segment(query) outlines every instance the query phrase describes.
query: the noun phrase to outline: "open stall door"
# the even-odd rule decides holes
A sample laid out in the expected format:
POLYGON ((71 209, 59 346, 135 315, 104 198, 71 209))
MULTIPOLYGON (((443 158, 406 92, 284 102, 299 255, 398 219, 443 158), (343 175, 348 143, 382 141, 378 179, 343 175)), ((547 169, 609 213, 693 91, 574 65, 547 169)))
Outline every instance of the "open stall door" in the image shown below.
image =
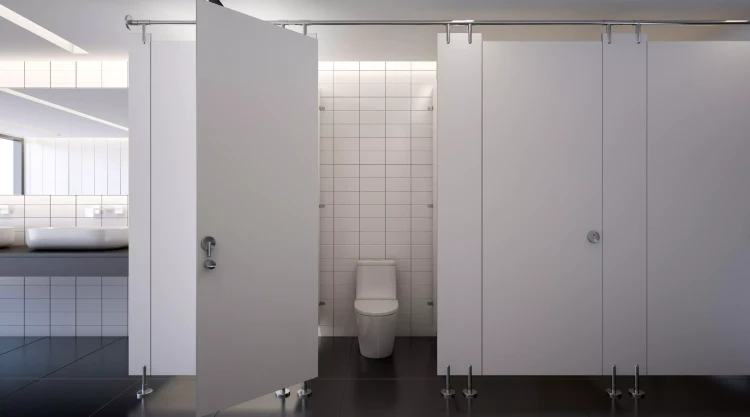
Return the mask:
POLYGON ((197 4, 197 168, 197 415, 204 415, 230 407, 317 376, 318 230, 317 47, 316 40, 214 4, 199 0, 197 4), (209 255, 200 242, 209 236, 216 240, 209 255))

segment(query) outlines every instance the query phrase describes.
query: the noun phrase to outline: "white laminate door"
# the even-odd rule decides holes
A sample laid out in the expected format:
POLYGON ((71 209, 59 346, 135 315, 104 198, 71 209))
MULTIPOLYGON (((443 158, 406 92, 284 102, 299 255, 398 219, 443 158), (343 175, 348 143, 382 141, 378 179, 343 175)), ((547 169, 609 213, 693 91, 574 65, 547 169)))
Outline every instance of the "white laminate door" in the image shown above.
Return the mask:
POLYGON ((203 415, 217 411, 317 376, 318 246, 318 214, 317 41, 313 39, 214 4, 197 0, 197 237, 195 245, 198 254, 197 299, 197 415, 203 415), (207 235, 216 239, 210 259, 199 243, 207 235), (216 262, 215 270, 204 269, 204 261, 216 262))
POLYGON ((606 232, 602 230, 602 44, 598 42, 485 42, 483 57, 483 277, 483 373, 511 375, 583 375, 600 374, 602 370, 602 243, 606 241, 606 232), (602 232, 602 242, 592 243, 586 237, 590 231, 602 232))
POLYGON ((652 42, 648 50, 648 361, 650 374, 743 375, 750 373, 750 219, 750 78, 750 42, 652 42))

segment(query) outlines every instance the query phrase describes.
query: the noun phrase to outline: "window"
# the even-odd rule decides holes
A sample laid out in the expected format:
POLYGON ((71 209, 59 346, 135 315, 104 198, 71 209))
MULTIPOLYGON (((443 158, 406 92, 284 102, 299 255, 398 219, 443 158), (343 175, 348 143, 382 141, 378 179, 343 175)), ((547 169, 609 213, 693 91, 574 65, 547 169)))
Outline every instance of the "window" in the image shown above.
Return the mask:
POLYGON ((19 140, 8 139, 0 136, 0 195, 18 195, 22 194, 22 142, 19 140))

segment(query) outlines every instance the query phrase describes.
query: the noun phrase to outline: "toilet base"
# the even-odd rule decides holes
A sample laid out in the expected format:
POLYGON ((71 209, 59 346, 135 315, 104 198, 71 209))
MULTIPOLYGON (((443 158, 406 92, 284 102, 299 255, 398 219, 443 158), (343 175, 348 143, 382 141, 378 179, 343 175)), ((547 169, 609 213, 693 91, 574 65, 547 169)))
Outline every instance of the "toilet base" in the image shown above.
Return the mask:
POLYGON ((372 359, 380 359, 388 357, 392 355, 395 338, 397 319, 397 314, 385 316, 368 316, 357 314, 358 336, 358 340, 360 352, 364 357, 372 359))

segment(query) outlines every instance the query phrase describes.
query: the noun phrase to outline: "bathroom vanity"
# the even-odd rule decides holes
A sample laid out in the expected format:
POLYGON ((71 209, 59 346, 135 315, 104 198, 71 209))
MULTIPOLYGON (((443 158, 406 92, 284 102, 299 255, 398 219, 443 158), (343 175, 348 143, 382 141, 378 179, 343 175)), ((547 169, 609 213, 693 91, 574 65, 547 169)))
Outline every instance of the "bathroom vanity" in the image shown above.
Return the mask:
POLYGON ((107 276, 128 277, 128 248, 123 249, 94 251, 74 251, 70 250, 50 251, 36 251, 24 246, 14 246, 0 249, 0 276, 97 276, 102 277, 107 276))

